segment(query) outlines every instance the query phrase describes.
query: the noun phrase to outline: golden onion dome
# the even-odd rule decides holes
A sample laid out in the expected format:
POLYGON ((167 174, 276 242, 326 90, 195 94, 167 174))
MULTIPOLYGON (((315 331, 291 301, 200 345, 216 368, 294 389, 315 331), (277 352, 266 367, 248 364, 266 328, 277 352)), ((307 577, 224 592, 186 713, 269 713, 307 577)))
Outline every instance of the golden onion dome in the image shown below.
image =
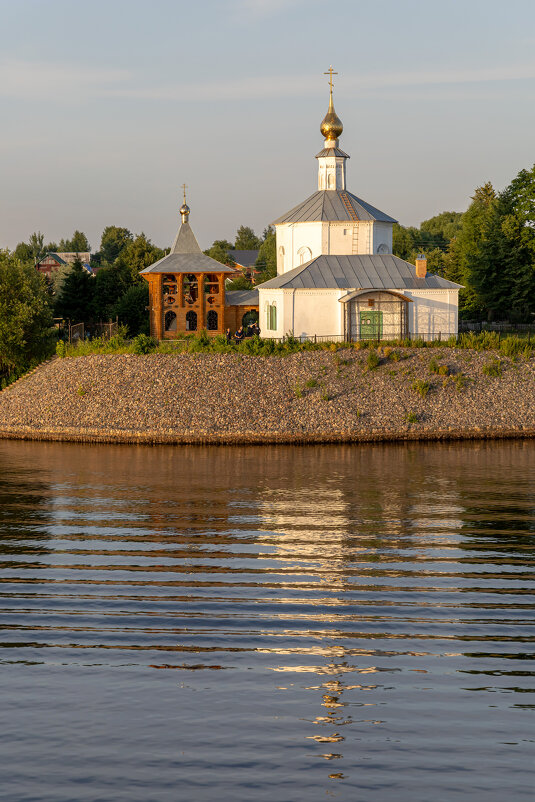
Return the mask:
POLYGON ((327 141, 336 142, 343 131, 343 126, 342 122, 335 112, 333 102, 332 89, 330 95, 329 107, 328 111, 323 120, 320 127, 321 132, 327 141))
POLYGON ((190 213, 190 209, 186 203, 184 202, 180 208, 180 214, 182 218, 182 222, 187 222, 187 219, 190 213))

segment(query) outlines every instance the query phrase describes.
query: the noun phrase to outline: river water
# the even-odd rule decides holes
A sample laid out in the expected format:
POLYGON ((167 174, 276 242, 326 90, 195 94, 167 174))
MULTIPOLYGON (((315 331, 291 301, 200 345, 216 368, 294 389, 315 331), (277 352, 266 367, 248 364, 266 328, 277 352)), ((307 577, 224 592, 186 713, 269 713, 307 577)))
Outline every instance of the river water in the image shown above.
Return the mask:
POLYGON ((535 729, 534 634, 535 442, 423 445, 293 447, 149 447, 0 442, 0 610, 1 744, 0 799, 21 802, 107 801, 276 802, 334 799, 364 802, 451 800, 532 800, 535 729))

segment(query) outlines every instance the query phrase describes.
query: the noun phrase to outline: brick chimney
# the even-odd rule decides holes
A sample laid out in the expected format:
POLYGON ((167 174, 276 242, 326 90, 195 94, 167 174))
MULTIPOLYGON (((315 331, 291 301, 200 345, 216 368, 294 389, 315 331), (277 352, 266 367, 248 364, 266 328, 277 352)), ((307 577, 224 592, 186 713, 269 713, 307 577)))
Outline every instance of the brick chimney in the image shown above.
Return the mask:
POLYGON ((419 254, 415 260, 416 272, 416 278, 425 278, 427 274, 427 259, 424 254, 419 254))

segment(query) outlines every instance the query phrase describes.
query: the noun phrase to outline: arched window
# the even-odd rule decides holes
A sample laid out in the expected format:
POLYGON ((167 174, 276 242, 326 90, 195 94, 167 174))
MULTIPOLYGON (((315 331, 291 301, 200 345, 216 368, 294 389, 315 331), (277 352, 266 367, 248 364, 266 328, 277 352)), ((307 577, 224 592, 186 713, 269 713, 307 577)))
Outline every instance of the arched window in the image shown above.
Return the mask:
POLYGON ((250 310, 243 315, 242 320, 242 325, 246 330, 250 326, 259 321, 259 317, 258 313, 254 310, 250 310))
POLYGON ((197 331, 197 313, 189 310, 186 314, 186 331, 197 331))
POLYGON ((206 295, 217 295, 219 292, 219 285, 218 276, 215 274, 206 274, 204 281, 204 291, 206 295))
POLYGON ((331 171, 328 175, 328 189, 334 189, 335 187, 335 177, 334 175, 331 171))
MULTIPOLYGON (((207 330, 212 331, 217 331, 218 327, 218 313, 214 310, 210 310, 207 314, 207 330)), ((187 314, 196 314, 190 312, 187 314)))
POLYGON ((282 246, 279 246, 279 256, 284 257, 285 251, 284 246, 280 245, 282 246))
POLYGON ((177 317, 174 311, 166 311, 164 318, 164 327, 165 331, 173 332, 177 330, 177 317))
POLYGON ((192 304, 197 300, 198 296, 198 281, 197 277, 193 274, 187 274, 183 280, 183 285, 184 299, 187 304, 192 304))
POLYGON ((176 276, 169 274, 163 276, 162 289, 162 298, 165 305, 169 306, 175 303, 178 288, 176 276))
POLYGON ((301 265, 311 260, 312 258, 312 253, 309 247, 304 246, 299 249, 297 253, 299 260, 299 264, 301 265))
POLYGON ((386 244, 382 243, 378 245, 377 252, 379 254, 387 254, 388 252, 388 247, 386 244))

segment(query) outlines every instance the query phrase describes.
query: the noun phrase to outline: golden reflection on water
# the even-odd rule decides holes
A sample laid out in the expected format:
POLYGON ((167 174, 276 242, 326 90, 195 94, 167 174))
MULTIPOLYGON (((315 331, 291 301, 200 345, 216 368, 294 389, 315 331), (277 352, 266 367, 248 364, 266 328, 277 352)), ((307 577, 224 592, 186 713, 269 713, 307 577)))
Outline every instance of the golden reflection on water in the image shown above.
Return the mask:
MULTIPOLYGON (((532 601, 527 561, 534 548, 535 444, 520 443, 426 446, 291 448, 134 448, 0 442, 0 464, 27 489, 3 507, 0 588, 11 607, 11 622, 2 624, 7 654, 74 665, 82 652, 96 664, 141 666, 162 677, 185 671, 222 681, 240 666, 284 683, 270 686, 272 708, 285 709, 278 699, 305 698, 293 724, 303 745, 318 744, 313 757, 327 779, 344 782, 355 774, 357 744, 360 749, 368 731, 400 727, 406 692, 416 709, 429 684, 438 674, 437 695, 455 676, 458 708, 462 711, 467 689, 488 693, 503 692, 493 668, 509 655, 524 654, 532 601), (487 679, 469 684, 456 678, 464 665, 476 663, 487 679), (341 760, 343 771, 327 773, 330 760, 341 760), (391 704, 393 688, 402 702, 391 704)), ((533 691, 528 678, 525 688, 509 683, 507 693, 533 691)))

